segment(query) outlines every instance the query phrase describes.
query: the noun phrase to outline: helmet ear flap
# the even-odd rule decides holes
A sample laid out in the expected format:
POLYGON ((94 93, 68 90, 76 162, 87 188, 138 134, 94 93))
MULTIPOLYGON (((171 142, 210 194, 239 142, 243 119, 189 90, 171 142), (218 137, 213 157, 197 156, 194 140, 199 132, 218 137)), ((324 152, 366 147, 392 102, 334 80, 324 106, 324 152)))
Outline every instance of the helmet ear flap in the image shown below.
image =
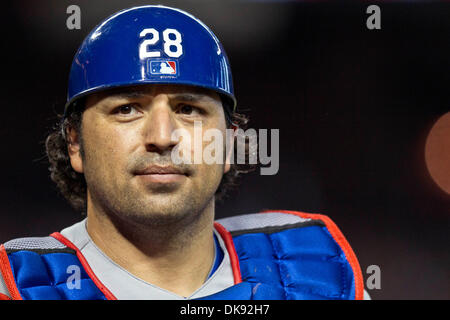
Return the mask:
POLYGON ((101 22, 85 39, 78 50, 73 60, 70 73, 67 99, 65 114, 70 113, 74 102, 79 98, 91 93, 118 87, 148 84, 173 84, 195 86, 212 90, 229 100, 226 104, 231 110, 228 119, 234 110, 236 104, 233 89, 233 84, 230 65, 223 47, 212 31, 202 22, 188 13, 178 9, 162 6, 150 5, 130 8, 120 11, 101 22))

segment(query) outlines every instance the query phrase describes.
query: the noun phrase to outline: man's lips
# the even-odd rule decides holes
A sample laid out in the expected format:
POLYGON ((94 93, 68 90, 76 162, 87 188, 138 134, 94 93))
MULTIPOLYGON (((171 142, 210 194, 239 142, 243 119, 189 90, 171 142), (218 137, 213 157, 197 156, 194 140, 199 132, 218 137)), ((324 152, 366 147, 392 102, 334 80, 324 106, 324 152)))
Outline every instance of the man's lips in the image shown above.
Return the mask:
POLYGON ((139 177, 145 181, 155 183, 170 183, 179 182, 184 179, 187 175, 185 171, 180 168, 175 167, 171 166, 163 166, 151 165, 142 170, 138 170, 135 174, 139 177))
POLYGON ((160 175, 169 174, 175 174, 186 175, 185 171, 179 168, 171 166, 160 166, 152 165, 145 168, 146 169, 136 171, 137 176, 138 175, 147 175, 156 174, 160 175))

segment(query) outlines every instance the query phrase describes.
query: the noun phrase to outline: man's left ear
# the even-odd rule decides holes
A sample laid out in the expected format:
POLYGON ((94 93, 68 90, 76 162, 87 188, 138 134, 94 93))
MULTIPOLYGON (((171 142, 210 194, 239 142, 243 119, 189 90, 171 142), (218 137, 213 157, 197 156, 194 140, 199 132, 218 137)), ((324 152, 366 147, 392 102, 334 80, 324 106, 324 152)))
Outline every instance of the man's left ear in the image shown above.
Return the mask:
POLYGON ((68 128, 66 132, 67 139, 68 143, 67 148, 70 159, 70 162, 72 167, 75 171, 79 173, 83 173, 83 163, 81 153, 81 148, 79 136, 75 129, 71 128, 68 128))

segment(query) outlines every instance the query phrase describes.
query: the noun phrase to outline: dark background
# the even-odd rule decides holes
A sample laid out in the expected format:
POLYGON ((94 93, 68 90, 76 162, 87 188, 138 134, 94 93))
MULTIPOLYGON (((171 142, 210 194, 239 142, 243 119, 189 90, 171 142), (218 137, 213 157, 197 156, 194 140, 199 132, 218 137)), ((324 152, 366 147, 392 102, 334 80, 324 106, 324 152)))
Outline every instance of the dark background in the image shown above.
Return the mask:
POLYGON ((240 188, 216 209, 218 218, 265 209, 283 209, 325 214, 331 217, 344 233, 358 256, 365 280, 369 276, 365 271, 370 264, 381 267, 381 290, 368 290, 373 299, 450 299, 449 239, 450 196, 439 188, 429 176, 424 159, 425 139, 434 122, 449 110, 450 2, 380 2, 382 30, 367 30, 366 25, 368 3, 352 2, 333 4, 324 2, 252 1, 160 1, 156 3, 140 1, 11 1, 2 10, 1 60, 2 85, 1 133, 0 243, 16 237, 48 235, 82 219, 58 194, 48 175, 43 143, 57 112, 61 112, 64 104, 71 61, 81 41, 97 23, 122 8, 145 4, 163 4, 187 10, 212 28, 226 48, 233 70, 235 89, 239 105, 252 119, 250 128, 280 128, 280 169, 276 176, 262 176, 255 172, 243 177, 240 188), (81 7, 81 30, 68 30, 66 9, 72 3, 81 7))

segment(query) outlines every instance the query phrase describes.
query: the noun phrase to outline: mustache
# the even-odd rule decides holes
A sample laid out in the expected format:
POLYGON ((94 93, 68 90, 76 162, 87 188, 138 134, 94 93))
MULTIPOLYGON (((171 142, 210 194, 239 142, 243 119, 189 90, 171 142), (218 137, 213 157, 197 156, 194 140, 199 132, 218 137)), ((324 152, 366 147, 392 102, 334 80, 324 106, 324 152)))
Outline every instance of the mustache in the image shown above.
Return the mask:
POLYGON ((146 155, 147 156, 142 156, 131 159, 128 170, 134 174, 138 174, 146 171, 150 167, 157 166, 155 167, 172 168, 181 173, 188 175, 192 174, 194 170, 193 165, 183 163, 179 164, 174 164, 171 159, 170 155, 167 156, 163 155, 154 155, 150 156, 146 155))

